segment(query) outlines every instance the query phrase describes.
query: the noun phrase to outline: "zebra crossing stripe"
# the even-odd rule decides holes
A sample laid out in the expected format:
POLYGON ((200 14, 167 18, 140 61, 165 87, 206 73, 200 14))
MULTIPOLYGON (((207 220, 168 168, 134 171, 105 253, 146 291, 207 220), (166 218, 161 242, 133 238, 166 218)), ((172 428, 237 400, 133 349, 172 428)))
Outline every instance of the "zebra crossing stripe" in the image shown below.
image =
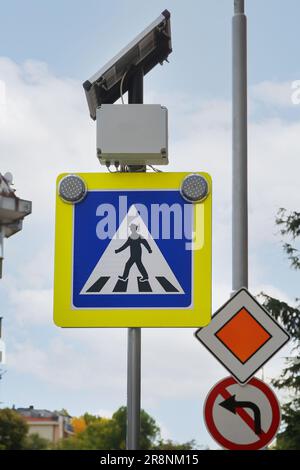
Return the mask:
POLYGON ((163 276, 156 276, 156 278, 166 292, 178 292, 178 289, 170 282, 163 276))
MULTIPOLYGON (((111 276, 102 276, 86 291, 89 293, 100 293, 103 288, 107 283, 111 276)), ((163 276, 157 276, 156 279, 160 284, 164 290, 164 291, 168 293, 173 292, 178 292, 175 286, 163 276)), ((148 280, 146 281, 141 281, 141 276, 137 277, 138 290, 142 293, 153 292, 152 288, 148 280)), ((127 292, 128 284, 128 278, 125 282, 119 278, 113 289, 113 293, 123 293, 127 292)))
POLYGON ((101 276, 87 291, 87 292, 92 293, 99 293, 102 289, 109 279, 111 277, 107 276, 101 276))
POLYGON ((141 281, 141 277, 137 277, 138 286, 139 290, 139 292, 152 292, 152 290, 151 285, 150 285, 148 280, 143 282, 141 281))
POLYGON ((113 290, 113 292, 117 292, 116 293, 120 292, 122 293, 127 291, 128 282, 128 278, 126 281, 119 279, 116 284, 113 290))

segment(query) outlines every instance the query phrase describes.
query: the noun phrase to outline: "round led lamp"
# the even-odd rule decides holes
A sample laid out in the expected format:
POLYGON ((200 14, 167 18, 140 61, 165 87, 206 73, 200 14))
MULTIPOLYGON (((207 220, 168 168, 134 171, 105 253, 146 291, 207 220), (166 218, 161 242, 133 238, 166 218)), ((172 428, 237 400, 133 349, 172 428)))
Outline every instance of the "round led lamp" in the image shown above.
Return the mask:
POLYGON ((87 187, 85 183, 82 178, 76 175, 68 175, 63 177, 59 184, 58 191, 59 195, 63 200, 64 202, 71 203, 77 203, 83 200, 86 195, 87 191, 87 187))
POLYGON ((203 201, 207 196, 209 192, 209 188, 207 180, 203 176, 196 174, 192 174, 185 177, 182 183, 181 188, 181 194, 184 199, 189 202, 193 203, 197 203, 203 201))

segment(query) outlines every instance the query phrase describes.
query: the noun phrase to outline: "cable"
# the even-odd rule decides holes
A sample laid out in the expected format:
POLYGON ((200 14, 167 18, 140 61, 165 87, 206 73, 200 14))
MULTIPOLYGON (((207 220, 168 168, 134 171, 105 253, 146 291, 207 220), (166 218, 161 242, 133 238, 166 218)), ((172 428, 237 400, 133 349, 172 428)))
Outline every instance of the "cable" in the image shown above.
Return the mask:
POLYGON ((118 170, 112 170, 109 168, 107 168, 110 173, 117 173, 121 171, 118 170))
POLYGON ((156 168, 152 165, 147 165, 155 172, 163 172, 163 171, 156 168))
POLYGON ((119 171, 118 170, 114 171, 113 172, 110 168, 110 162, 108 161, 106 162, 106 166, 107 170, 111 173, 115 173, 119 171))

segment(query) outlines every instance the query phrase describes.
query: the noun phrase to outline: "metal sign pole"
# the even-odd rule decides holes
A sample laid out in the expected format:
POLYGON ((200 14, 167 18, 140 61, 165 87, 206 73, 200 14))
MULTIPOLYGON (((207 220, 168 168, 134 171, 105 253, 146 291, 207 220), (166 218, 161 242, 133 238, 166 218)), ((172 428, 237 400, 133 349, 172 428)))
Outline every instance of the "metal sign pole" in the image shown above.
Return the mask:
MULTIPOLYGON (((141 328, 128 328, 128 346, 127 379, 127 433, 126 446, 127 450, 139 450, 140 422, 141 396, 141 328)), ((128 94, 128 104, 143 104, 143 85, 144 77, 143 70, 139 69, 133 76, 129 85, 128 94)), ((133 166, 129 171, 134 171, 136 170, 133 166)))
POLYGON ((232 284, 233 292, 242 287, 248 287, 248 208, 247 185, 247 19, 244 13, 244 0, 234 0, 234 14, 232 22, 232 37, 233 57, 232 64, 233 86, 232 94, 233 104, 233 149, 232 172, 232 284))

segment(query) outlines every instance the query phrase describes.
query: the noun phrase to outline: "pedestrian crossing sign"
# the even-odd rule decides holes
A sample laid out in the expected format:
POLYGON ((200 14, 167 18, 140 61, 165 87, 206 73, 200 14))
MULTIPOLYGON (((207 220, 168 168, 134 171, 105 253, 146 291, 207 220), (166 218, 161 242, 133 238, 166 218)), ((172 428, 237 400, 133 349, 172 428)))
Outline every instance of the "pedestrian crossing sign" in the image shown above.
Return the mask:
POLYGON ((209 324, 211 313, 211 180, 207 173, 197 173, 205 178, 208 188, 208 196, 199 203, 191 203, 182 196, 181 186, 188 173, 116 173, 112 174, 76 173, 87 189, 85 196, 77 203, 66 202, 60 193, 60 185, 66 174, 60 175, 57 181, 54 299, 54 322, 62 327, 200 327, 209 324))

